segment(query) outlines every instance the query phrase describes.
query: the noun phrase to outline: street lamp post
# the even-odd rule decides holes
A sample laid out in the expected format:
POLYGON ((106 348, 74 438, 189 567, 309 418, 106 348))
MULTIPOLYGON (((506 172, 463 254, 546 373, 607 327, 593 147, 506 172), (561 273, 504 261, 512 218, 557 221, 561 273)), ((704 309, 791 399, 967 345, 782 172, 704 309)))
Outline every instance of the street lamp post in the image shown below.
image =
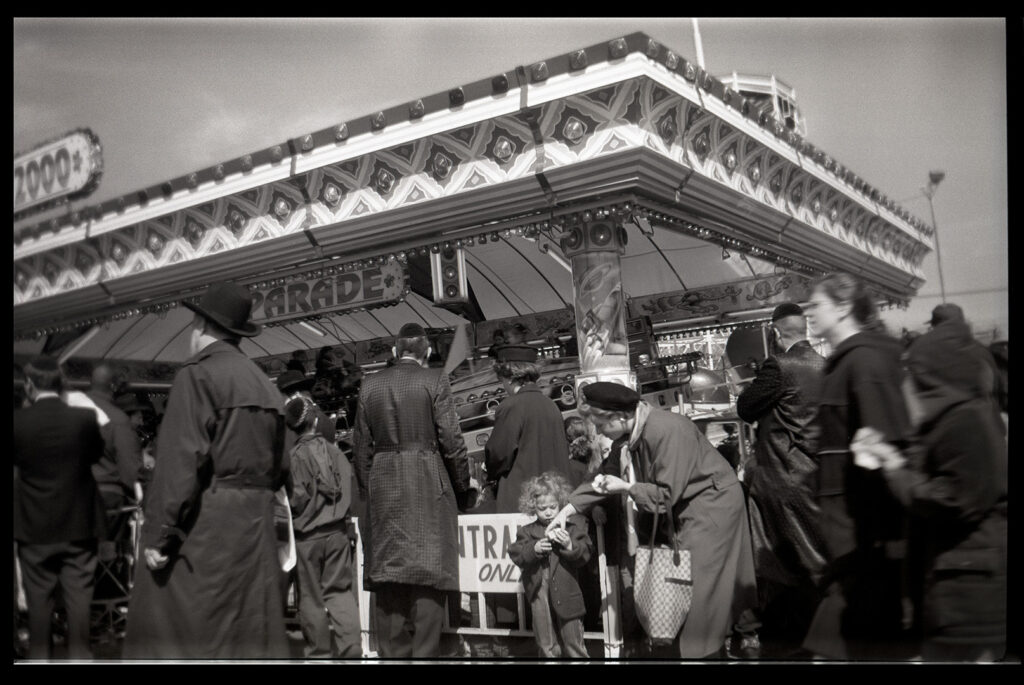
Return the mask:
POLYGON ((937 224, 936 225, 935 216, 932 198, 939 184, 944 178, 946 174, 942 171, 929 171, 929 184, 921 189, 929 201, 933 229, 940 285, 940 290, 942 303, 945 304, 946 300, 943 275, 941 261, 941 256, 937 224))

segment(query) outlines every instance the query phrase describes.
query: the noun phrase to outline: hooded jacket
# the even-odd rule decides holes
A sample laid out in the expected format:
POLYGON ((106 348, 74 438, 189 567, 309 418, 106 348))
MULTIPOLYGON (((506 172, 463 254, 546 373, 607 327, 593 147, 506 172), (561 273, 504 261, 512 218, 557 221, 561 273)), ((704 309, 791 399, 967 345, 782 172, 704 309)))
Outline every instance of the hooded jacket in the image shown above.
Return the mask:
POLYGON ((927 638, 940 643, 1005 646, 1007 565, 1007 451, 1000 427, 992 413, 984 362, 969 352, 973 341, 966 324, 943 323, 914 342, 908 351, 907 368, 914 382, 920 410, 919 445, 904 468, 884 472, 888 485, 910 513, 921 532, 925 561, 924 627, 927 638))

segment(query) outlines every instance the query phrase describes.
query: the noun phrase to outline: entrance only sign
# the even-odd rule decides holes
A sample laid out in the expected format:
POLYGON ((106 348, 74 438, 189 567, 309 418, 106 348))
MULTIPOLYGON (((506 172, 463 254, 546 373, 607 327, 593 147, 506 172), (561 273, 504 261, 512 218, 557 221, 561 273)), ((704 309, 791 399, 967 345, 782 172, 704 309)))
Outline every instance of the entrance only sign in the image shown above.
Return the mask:
POLYGON ((520 579, 520 570, 509 557, 508 548, 516 539, 518 528, 530 522, 532 518, 523 514, 480 514, 480 515, 459 515, 459 583, 461 592, 514 593, 524 592, 520 579))

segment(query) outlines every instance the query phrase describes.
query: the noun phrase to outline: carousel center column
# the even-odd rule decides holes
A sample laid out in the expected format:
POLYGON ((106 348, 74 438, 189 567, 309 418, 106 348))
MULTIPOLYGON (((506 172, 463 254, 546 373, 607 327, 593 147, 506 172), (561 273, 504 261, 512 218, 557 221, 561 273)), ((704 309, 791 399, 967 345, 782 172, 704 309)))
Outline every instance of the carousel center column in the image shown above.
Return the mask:
POLYGON ((632 388, 636 388, 635 375, 630 367, 626 327, 626 305, 622 287, 620 256, 624 253, 627 240, 626 230, 611 216, 598 218, 588 211, 568 216, 560 242, 563 252, 571 264, 577 340, 579 352, 580 370, 576 378, 576 393, 579 398, 582 387, 596 381, 617 382, 632 388))

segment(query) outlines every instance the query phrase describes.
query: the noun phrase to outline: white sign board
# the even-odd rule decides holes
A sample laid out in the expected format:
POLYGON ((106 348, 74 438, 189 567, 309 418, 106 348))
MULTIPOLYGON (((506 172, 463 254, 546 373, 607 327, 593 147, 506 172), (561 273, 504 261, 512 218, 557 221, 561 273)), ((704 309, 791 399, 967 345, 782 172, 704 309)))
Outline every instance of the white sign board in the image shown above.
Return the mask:
POLYGON ((28 152, 14 157, 14 213, 18 213, 31 208, 41 209, 63 198, 80 197, 91 193, 97 185, 102 172, 102 152, 98 138, 87 129, 81 129, 69 133, 59 139, 43 144, 28 152))
POLYGON ((519 527, 533 521, 532 517, 522 514, 479 514, 479 515, 459 515, 459 583, 461 592, 516 593, 525 591, 520 581, 520 570, 508 556, 508 549, 515 541, 519 527))

